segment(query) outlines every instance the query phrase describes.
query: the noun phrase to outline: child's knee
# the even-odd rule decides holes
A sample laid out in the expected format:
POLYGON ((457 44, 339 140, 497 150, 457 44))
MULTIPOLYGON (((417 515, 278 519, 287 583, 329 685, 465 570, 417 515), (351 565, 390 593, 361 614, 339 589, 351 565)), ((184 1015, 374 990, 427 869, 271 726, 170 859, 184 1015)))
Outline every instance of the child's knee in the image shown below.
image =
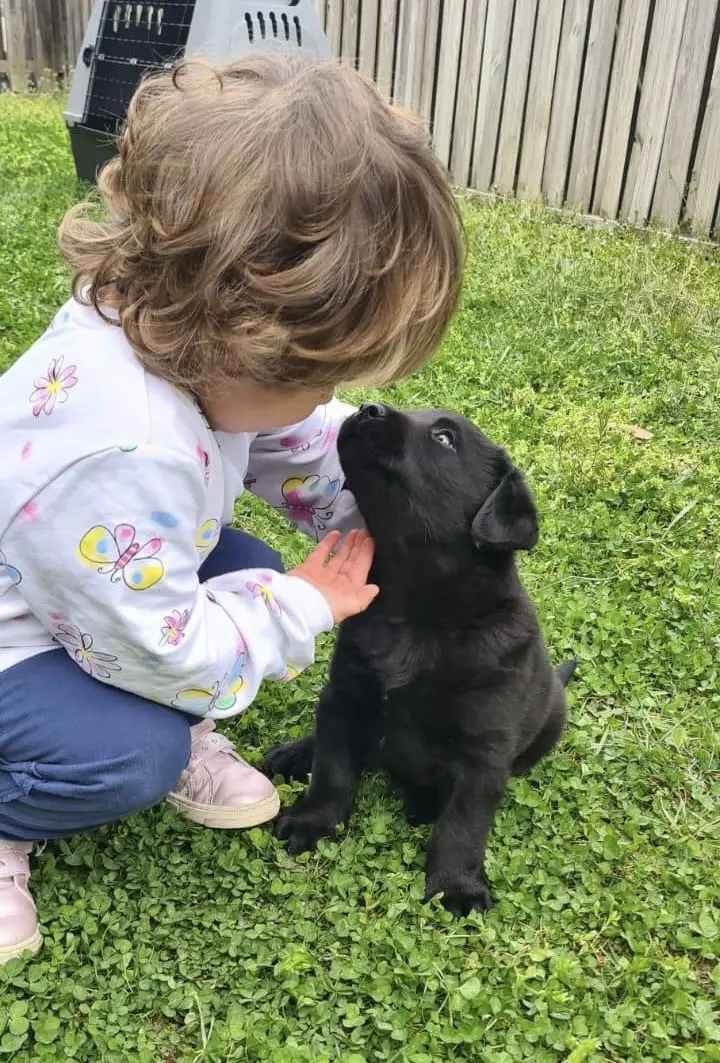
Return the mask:
POLYGON ((0 837, 28 840, 68 837, 144 810, 162 801, 175 786, 188 761, 190 752, 190 719, 158 706, 156 716, 130 720, 124 730, 110 730, 104 749, 98 749, 95 758, 73 759, 66 753, 61 763, 8 764, 0 775, 0 837))
POLYGON ((190 753, 190 720, 178 714, 166 714, 161 729, 152 729, 148 736, 138 735, 137 747, 111 765, 107 800, 113 807, 113 820, 149 808, 163 800, 175 787, 188 761, 190 753))

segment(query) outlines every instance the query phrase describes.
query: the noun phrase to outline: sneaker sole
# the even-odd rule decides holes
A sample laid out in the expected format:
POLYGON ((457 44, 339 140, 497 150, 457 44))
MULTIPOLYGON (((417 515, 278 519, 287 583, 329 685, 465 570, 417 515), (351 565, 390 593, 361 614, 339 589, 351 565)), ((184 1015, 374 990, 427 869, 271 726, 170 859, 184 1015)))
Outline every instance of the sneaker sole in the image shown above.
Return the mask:
POLYGON ((280 808, 279 796, 275 793, 263 800, 247 806, 214 806, 191 801, 174 792, 167 796, 168 803, 182 816, 192 822, 214 829, 240 829, 254 827, 270 821, 278 815, 280 808))
POLYGON ((19 958, 28 953, 36 954, 42 947, 42 938, 38 929, 31 937, 14 945, 4 946, 0 946, 0 966, 15 958, 19 958))

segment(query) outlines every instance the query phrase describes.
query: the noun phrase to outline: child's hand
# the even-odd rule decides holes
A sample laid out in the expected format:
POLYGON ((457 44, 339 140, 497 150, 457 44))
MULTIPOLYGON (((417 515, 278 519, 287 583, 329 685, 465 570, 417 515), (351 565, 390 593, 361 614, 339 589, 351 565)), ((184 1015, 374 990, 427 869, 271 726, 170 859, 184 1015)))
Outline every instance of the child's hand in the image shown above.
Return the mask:
POLYGON ((332 554, 342 535, 338 532, 330 532, 308 556, 304 562, 289 572, 290 576, 300 577, 317 589, 326 598, 336 623, 365 610, 379 593, 379 586, 366 583, 374 553, 374 542, 366 530, 355 530, 350 532, 336 552, 332 554))

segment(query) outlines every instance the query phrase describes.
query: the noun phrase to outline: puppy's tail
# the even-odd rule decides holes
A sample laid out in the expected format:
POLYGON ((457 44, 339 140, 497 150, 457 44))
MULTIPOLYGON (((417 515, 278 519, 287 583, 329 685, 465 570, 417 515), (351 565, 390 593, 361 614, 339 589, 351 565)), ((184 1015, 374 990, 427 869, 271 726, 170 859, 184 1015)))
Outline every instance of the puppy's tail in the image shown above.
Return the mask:
POLYGON ((555 670, 555 674, 560 681, 563 687, 567 686, 578 665, 578 660, 574 658, 564 663, 555 670))

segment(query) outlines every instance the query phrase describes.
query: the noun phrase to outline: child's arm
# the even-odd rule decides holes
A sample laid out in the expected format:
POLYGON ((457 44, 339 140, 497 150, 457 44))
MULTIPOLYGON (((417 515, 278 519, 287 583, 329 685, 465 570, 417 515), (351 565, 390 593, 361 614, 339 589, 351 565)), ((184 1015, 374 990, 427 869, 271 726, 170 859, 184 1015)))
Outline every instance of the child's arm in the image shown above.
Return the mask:
POLYGON ((332 627, 333 619, 326 598, 305 579, 250 569, 199 583, 197 570, 203 555, 201 527, 207 536, 208 523, 221 517, 206 510, 206 494, 199 464, 186 454, 150 445, 127 450, 114 448, 77 462, 46 487, 16 519, 4 538, 3 551, 20 573, 19 588, 30 610, 87 672, 121 688, 192 713, 217 717, 237 714, 253 700, 263 677, 283 678, 313 662, 315 635, 332 627))
POLYGON ((250 490, 278 509, 301 530, 313 538, 321 539, 329 530, 345 531, 364 526, 353 497, 349 491, 343 489, 344 478, 337 454, 336 441, 341 424, 355 409, 348 404, 334 398, 329 404, 319 407, 303 422, 276 432, 258 434, 251 443, 246 483, 250 490))

